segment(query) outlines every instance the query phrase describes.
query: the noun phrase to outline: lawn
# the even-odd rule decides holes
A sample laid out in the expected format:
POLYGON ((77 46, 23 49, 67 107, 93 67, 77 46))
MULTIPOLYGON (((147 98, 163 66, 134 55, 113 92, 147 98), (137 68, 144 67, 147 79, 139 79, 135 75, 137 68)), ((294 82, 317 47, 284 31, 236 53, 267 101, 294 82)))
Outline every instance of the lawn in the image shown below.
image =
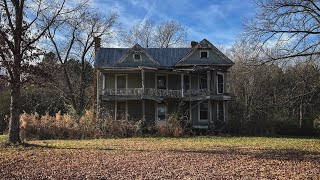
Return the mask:
MULTIPOLYGON (((137 138, 115 139, 77 140, 46 140, 28 141, 29 146, 8 147, 0 146, 0 177, 9 178, 50 178, 59 179, 63 178, 118 179, 128 178, 141 179, 178 179, 235 178, 309 178, 320 179, 320 139, 310 138, 285 138, 249 137, 193 137, 191 138, 137 138)), ((6 137, 0 135, 0 141, 4 141, 6 137)))

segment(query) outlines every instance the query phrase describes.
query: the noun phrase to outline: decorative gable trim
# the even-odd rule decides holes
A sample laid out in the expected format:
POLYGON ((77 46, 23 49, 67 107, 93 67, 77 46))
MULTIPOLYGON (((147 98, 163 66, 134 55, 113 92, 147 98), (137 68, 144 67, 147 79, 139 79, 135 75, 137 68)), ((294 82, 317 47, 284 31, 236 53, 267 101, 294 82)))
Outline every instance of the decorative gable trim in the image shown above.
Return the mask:
POLYGON ((184 56, 174 65, 177 66, 181 65, 181 63, 187 59, 194 53, 195 53, 196 50, 201 49, 210 49, 216 53, 219 57, 226 61, 229 61, 233 62, 218 49, 206 39, 204 39, 195 46, 184 56))
MULTIPOLYGON (((113 65, 120 64, 131 54, 137 53, 144 54, 154 63, 160 65, 159 62, 158 62, 147 53, 139 44, 135 44, 132 48, 127 51, 120 59, 116 61, 113 65)), ((136 60, 135 62, 137 62, 136 60)))

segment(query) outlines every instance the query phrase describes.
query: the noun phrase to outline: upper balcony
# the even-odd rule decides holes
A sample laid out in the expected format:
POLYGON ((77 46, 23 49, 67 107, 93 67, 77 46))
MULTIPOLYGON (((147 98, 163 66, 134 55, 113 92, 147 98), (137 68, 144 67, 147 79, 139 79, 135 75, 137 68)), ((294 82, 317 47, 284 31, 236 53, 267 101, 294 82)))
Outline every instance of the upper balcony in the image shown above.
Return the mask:
POLYGON ((134 99, 142 99, 169 98, 183 98, 192 100, 192 99, 201 97, 206 98, 226 100, 230 100, 230 95, 227 93, 225 93, 217 95, 210 94, 207 89, 201 89, 179 90, 161 89, 149 88, 129 88, 125 89, 106 89, 101 91, 101 95, 105 97, 109 97, 106 99, 115 99, 126 98, 130 97, 134 99))
POLYGON ((155 72, 124 72, 122 71, 117 73, 113 72, 103 73, 102 86, 100 86, 99 95, 101 95, 103 100, 117 100, 152 99, 159 100, 167 98, 180 98, 194 100, 206 98, 215 99, 223 99, 227 100, 230 99, 230 95, 226 91, 225 79, 226 75, 215 71, 207 71, 203 73, 193 74, 188 73, 184 74, 160 72, 159 71, 155 72))

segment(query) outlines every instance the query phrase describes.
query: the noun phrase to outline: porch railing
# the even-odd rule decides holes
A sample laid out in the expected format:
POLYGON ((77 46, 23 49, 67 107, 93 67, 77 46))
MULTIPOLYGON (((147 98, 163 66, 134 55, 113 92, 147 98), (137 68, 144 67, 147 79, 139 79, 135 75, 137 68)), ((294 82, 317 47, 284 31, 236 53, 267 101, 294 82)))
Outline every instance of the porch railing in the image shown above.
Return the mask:
POLYGON ((184 90, 184 93, 182 97, 182 91, 180 90, 161 89, 149 88, 144 88, 146 89, 140 88, 127 88, 125 89, 105 89, 101 91, 102 93, 102 95, 111 96, 139 96, 146 95, 158 97, 163 97, 178 98, 190 96, 205 95, 207 94, 207 90, 205 89, 194 89, 184 90))

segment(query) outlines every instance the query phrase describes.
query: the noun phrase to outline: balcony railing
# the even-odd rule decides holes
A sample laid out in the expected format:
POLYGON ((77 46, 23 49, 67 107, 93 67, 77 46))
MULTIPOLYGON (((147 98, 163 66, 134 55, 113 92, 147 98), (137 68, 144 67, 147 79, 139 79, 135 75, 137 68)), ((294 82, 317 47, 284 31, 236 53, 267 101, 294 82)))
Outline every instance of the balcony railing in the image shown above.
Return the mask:
POLYGON ((125 89, 108 89, 102 90, 102 95, 111 96, 139 96, 146 95, 158 97, 163 97, 178 98, 192 96, 202 95, 206 95, 207 93, 207 89, 194 89, 184 90, 184 92, 182 95, 182 90, 159 89, 151 88, 144 88, 146 89, 140 88, 127 88, 125 89))

